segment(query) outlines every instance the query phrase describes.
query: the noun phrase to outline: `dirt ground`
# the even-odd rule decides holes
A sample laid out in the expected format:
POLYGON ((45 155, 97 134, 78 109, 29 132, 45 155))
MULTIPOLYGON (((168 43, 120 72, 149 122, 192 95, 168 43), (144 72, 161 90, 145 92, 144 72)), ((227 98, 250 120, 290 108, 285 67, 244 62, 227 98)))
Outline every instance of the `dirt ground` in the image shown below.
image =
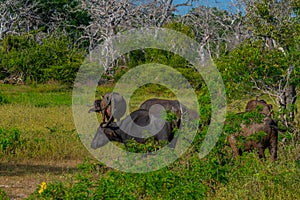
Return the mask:
POLYGON ((62 161, 41 161, 19 162, 10 162, 0 163, 0 188, 4 190, 7 194, 11 200, 16 200, 23 199, 35 191, 38 186, 43 182, 63 181, 72 179, 72 175, 77 172, 77 165, 83 161, 77 160, 64 160, 62 161))

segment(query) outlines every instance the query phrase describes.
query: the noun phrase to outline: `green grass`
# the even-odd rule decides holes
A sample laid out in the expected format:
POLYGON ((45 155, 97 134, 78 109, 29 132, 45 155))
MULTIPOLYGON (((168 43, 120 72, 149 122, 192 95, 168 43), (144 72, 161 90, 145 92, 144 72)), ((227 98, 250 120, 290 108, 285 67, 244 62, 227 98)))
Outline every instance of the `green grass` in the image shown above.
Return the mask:
POLYGON ((38 107, 29 105, 15 104, 6 104, 0 106, 0 127, 7 129, 15 128, 21 131, 20 136, 23 144, 17 147, 15 155, 1 155, 8 159, 43 159, 80 159, 87 154, 86 150, 80 141, 74 126, 72 118, 71 106, 58 106, 38 107))
POLYGON ((45 85, 29 86, 21 85, 15 86, 3 84, 0 84, 0 95, 8 101, 5 103, 13 103, 20 104, 31 105, 39 107, 56 106, 61 105, 72 105, 71 94, 71 90, 66 88, 66 87, 53 84, 54 85, 45 85))
POLYGON ((0 127, 8 130, 11 129, 18 129, 20 132, 20 140, 23 142, 16 148, 15 153, 10 155, 0 152, 0 157, 5 160, 24 160, 28 159, 39 160, 81 159, 88 154, 87 151, 80 141, 75 128, 73 121, 71 106, 72 101, 71 96, 71 90, 59 85, 37 85, 33 86, 15 85, 2 85, 0 87, 0 94, 7 100, 4 104, 0 105, 0 127))
POLYGON ((5 191, 1 189, 0 190, 0 199, 5 200, 9 200, 9 199, 5 191))
POLYGON ((300 184, 300 168, 299 161, 289 160, 284 159, 284 152, 279 152, 281 158, 275 162, 258 160, 256 153, 249 153, 244 155, 238 160, 234 164, 228 174, 229 179, 227 184, 219 184, 215 193, 208 195, 214 199, 300 199, 299 182, 300 184))

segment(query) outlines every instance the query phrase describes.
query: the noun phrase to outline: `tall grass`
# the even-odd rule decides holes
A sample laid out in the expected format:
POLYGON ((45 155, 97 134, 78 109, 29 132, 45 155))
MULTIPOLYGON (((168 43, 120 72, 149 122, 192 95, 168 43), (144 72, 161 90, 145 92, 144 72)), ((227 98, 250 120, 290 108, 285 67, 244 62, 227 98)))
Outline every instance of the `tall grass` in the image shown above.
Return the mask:
POLYGON ((10 104, 0 105, 0 126, 7 129, 16 128, 21 131, 20 136, 23 142, 16 150, 14 155, 5 155, 5 158, 10 159, 41 159, 45 160, 50 159, 80 159, 87 154, 86 150, 80 141, 73 123, 72 116, 71 107, 67 106, 36 107, 31 105, 10 104))
POLYGON ((300 165, 299 160, 291 160, 291 157, 287 160, 283 158, 284 156, 282 152, 280 153, 281 159, 276 162, 264 161, 257 159, 257 155, 254 153, 249 153, 244 155, 238 160, 234 164, 227 175, 229 179, 227 184, 219 184, 214 193, 209 194, 209 197, 216 199, 300 199, 299 182, 300 184, 300 165))
POLYGON ((71 108, 71 91, 62 86, 53 84, 53 85, 18 86, 6 85, 0 85, 0 92, 9 100, 4 104, 0 105, 0 127, 8 130, 12 129, 16 129, 20 131, 20 139, 23 143, 17 146, 14 153, 10 155, 3 152, 0 152, 1 157, 5 160, 17 160, 36 159, 40 160, 63 159, 82 159, 83 157, 88 155, 87 151, 81 143, 74 126, 71 108))

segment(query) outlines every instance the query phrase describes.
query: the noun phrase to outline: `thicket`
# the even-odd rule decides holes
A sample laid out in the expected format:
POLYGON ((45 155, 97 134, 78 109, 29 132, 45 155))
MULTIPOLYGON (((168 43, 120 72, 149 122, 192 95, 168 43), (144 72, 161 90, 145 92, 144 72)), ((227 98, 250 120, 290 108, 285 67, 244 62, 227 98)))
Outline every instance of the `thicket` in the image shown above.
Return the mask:
POLYGON ((76 74, 85 56, 85 51, 74 46, 68 38, 64 36, 57 36, 59 37, 51 36, 39 42, 35 41, 35 33, 31 34, 26 34, 18 36, 16 35, 7 35, 2 42, 0 49, 0 79, 10 81, 9 77, 21 80, 24 83, 30 84, 35 83, 45 83, 51 81, 57 81, 68 84, 72 83, 76 76, 76 74))
POLYGON ((0 198, 3 200, 9 200, 9 198, 6 193, 3 189, 0 189, 0 198))

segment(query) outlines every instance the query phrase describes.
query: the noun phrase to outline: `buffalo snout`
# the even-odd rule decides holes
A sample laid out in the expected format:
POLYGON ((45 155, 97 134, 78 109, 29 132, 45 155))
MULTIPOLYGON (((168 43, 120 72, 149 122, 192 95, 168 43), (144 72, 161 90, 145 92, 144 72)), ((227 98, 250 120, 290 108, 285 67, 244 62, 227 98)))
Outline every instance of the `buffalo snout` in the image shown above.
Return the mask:
POLYGON ((109 140, 106 135, 105 136, 104 130, 100 125, 99 128, 98 128, 96 133, 92 141, 91 146, 92 149, 96 149, 102 147, 108 143, 109 141, 109 140))

